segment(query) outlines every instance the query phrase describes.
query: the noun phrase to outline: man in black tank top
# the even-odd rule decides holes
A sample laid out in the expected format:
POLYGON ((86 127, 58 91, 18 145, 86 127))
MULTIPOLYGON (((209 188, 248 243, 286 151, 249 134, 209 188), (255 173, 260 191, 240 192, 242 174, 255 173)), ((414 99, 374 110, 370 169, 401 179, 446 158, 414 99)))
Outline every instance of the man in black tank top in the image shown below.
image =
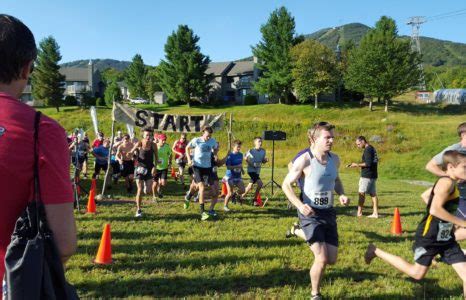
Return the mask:
POLYGON ((458 181, 462 181, 466 180, 466 153, 462 153, 457 151, 447 151, 443 156, 443 170, 447 176, 439 178, 435 185, 431 190, 426 213, 419 225, 415 235, 415 241, 413 247, 415 264, 410 264, 402 258, 384 251, 372 244, 369 245, 365 254, 365 260, 368 265, 376 257, 380 258, 404 273, 417 280, 421 280, 426 274, 435 255, 442 255, 442 261, 452 266, 459 275, 463 282, 463 294, 466 295, 466 258, 460 247, 453 236, 454 226, 466 227, 466 220, 459 218, 454 215, 459 201, 459 191, 457 185, 458 181))
MULTIPOLYGON (((146 190, 150 190, 152 186, 152 179, 155 174, 155 166, 154 162, 157 161, 157 148, 154 142, 153 143, 152 130, 150 129, 144 129, 143 134, 142 140, 137 143, 131 151, 131 153, 136 153, 136 165, 134 173, 134 178, 136 181, 137 190, 136 197, 136 207, 137 205, 136 217, 141 217, 142 215, 141 204, 143 188, 145 184, 146 190)), ((155 193, 152 197, 155 198, 155 193)))

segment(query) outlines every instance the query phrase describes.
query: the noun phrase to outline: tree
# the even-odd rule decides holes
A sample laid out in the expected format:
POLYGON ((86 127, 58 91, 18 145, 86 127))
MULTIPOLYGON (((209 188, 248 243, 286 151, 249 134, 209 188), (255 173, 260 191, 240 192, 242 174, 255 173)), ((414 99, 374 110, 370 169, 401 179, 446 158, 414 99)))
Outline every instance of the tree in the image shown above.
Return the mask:
POLYGON ((32 75, 32 91, 34 99, 43 100, 47 106, 51 106, 56 108, 58 113, 60 107, 63 103, 63 95, 64 91, 63 82, 65 81, 65 77, 59 71, 60 67, 58 63, 61 59, 58 43, 56 41, 52 36, 48 36, 41 41, 39 45, 39 51, 34 71, 32 75))
POLYGON ((126 70, 125 75, 125 80, 128 86, 129 92, 133 98, 138 97, 147 98, 147 95, 145 87, 146 75, 146 68, 143 61, 141 55, 136 54, 133 58, 131 63, 126 70))
POLYGON ((262 25, 260 29, 262 36, 261 41, 252 49, 253 53, 258 59, 258 63, 257 67, 261 70, 262 74, 258 81, 253 86, 254 90, 261 94, 267 94, 272 99, 276 100, 280 103, 284 102, 288 104, 292 90, 292 83, 293 79, 291 74, 292 66, 290 51, 292 46, 303 40, 301 36, 295 37, 295 20, 284 6, 272 12, 266 24, 262 25))
POLYGON ((113 102, 114 101, 118 102, 122 100, 122 96, 121 91, 117 83, 117 82, 114 81, 109 83, 108 84, 105 90, 104 97, 106 104, 112 104, 113 102))
POLYGON ((383 16, 376 24, 375 28, 369 31, 362 39, 359 47, 350 52, 349 63, 345 77, 345 85, 351 89, 361 92, 370 97, 376 97, 384 99, 385 103, 385 111, 388 111, 389 102, 391 98, 406 91, 419 83, 421 72, 418 66, 420 62, 420 58, 419 54, 411 49, 410 42, 402 39, 398 37, 396 25, 393 19, 383 16))
POLYGON ((334 91, 339 81, 339 76, 338 64, 334 52, 327 47, 316 41, 309 39, 295 46, 291 49, 291 53, 293 64, 292 74, 293 80, 293 86, 300 102, 304 102, 314 95, 315 103, 315 108, 318 108, 318 95, 322 93, 326 93, 334 91))
POLYGON ((102 79, 104 83, 108 84, 110 82, 119 82, 124 80, 125 78, 125 73, 114 68, 109 67, 107 68, 101 72, 102 79))
POLYGON ((207 69, 210 62, 209 57, 202 54, 198 45, 199 37, 193 33, 192 29, 185 25, 179 25, 177 31, 172 33, 168 38, 164 48, 165 52, 165 60, 162 60, 157 68, 157 77, 161 88, 170 100, 178 102, 185 102, 190 106, 193 100, 202 100, 208 96, 210 82, 212 78, 212 74, 206 74, 207 69))
POLYGON ((149 97, 149 100, 152 102, 154 100, 154 96, 155 92, 160 91, 161 91, 161 88, 158 81, 157 74, 157 68, 155 67, 147 66, 146 84, 145 86, 146 92, 149 97))

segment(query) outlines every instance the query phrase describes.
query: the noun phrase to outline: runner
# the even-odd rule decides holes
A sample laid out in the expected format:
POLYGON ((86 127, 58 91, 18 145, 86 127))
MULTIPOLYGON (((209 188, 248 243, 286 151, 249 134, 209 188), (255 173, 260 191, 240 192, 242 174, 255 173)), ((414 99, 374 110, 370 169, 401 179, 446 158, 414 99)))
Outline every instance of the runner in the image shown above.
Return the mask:
POLYGON ((376 151, 374 147, 368 143, 364 136, 359 136, 356 140, 356 144, 359 149, 363 149, 362 163, 351 163, 348 167, 355 168, 361 168, 361 174, 359 182, 359 198, 357 216, 360 217, 363 215, 362 212, 365 200, 366 193, 370 195, 372 199, 373 205, 373 213, 367 217, 372 218, 378 218, 378 199, 376 189, 376 183, 378 176, 377 165, 378 167, 378 156, 376 151))
MULTIPOLYGON (((164 134, 159 134, 157 141, 157 148, 158 158, 156 166, 156 172, 154 176, 154 181, 152 186, 153 194, 156 195, 159 199, 163 199, 163 195, 161 191, 166 185, 168 174, 168 170, 171 166, 172 162, 172 153, 171 149, 167 143, 166 145, 167 136, 164 134)), ((154 202, 158 199, 154 198, 154 202)))
POLYGON ((92 146, 93 149, 98 147, 102 145, 104 140, 104 133, 100 131, 101 132, 98 132, 97 138, 93 141, 92 146))
POLYGON ((227 188, 227 194, 224 200, 224 211, 229 212, 230 210, 228 206, 230 199, 232 196, 234 187, 237 187, 240 195, 239 203, 242 203, 242 195, 244 194, 245 190, 244 184, 241 176, 244 174, 244 170, 242 166, 243 158, 243 154, 240 152, 242 143, 238 140, 234 140, 232 147, 232 152, 228 156, 225 164, 227 168, 226 174, 223 180, 226 182, 227 188))
POLYGON ((186 149, 187 143, 186 134, 182 133, 179 140, 175 141, 172 148, 173 153, 175 153, 175 161, 177 165, 178 169, 178 173, 176 175, 177 180, 179 178, 181 183, 184 189, 185 184, 184 183, 184 170, 186 166, 187 161, 186 156, 186 149))
MULTIPOLYGON (((134 178, 135 178, 137 187, 136 200, 136 217, 142 217, 141 203, 143 188, 146 192, 152 185, 152 179, 155 174, 155 168, 154 161, 157 161, 158 158, 157 153, 157 148, 153 141, 152 130, 146 127, 143 132, 142 140, 135 144, 132 150, 131 149, 131 154, 136 153, 136 165, 134 178)), ((153 198, 155 198, 155 194, 153 194, 153 198)))
MULTIPOLYGON (((88 159, 88 154, 91 150, 92 150, 89 145, 89 151, 85 155, 82 170, 83 174, 83 178, 87 179, 88 159)), ((83 141, 90 145, 89 137, 88 136, 87 132, 84 132, 84 134, 83 141)))
POLYGON ((415 241, 413 247, 415 264, 410 264, 402 258, 384 251, 370 243, 365 254, 365 262, 369 265, 376 256, 380 258, 402 272, 417 280, 424 278, 435 256, 439 254, 442 256, 442 261, 452 266, 463 282, 463 292, 466 296, 466 258, 459 245, 455 240, 453 236, 454 225, 461 227, 466 227, 466 221, 454 216, 459 203, 459 191, 457 186, 457 182, 466 180, 466 154, 452 150, 445 152, 443 156, 443 171, 446 175, 439 178, 435 184, 430 194, 426 213, 422 220, 418 226, 415 236, 415 241))
POLYGON ((256 189, 254 197, 253 204, 261 206, 263 204, 257 202, 258 196, 263 185, 263 183, 260 177, 261 165, 267 162, 266 153, 265 149, 262 148, 262 137, 254 137, 254 148, 250 149, 245 155, 245 159, 247 163, 247 171, 250 178, 250 182, 247 186, 242 198, 244 198, 252 188, 255 183, 256 185, 256 189))
MULTIPOLYGON (((184 205, 184 209, 188 209, 189 207, 190 201, 193 195, 196 193, 197 189, 197 185, 194 179, 194 172, 192 164, 191 166, 188 166, 188 174, 190 178, 190 185, 184 199, 185 200, 184 205)), ((190 159, 193 160, 193 150, 191 149, 187 149, 188 153, 189 152, 190 159)), ((198 202, 198 197, 197 200, 198 202)))
POLYGON ((112 147, 111 156, 112 176, 112 178, 114 182, 114 184, 118 184, 118 180, 121 175, 122 165, 121 165, 116 157, 117 150, 120 145, 122 144, 123 140, 123 135, 121 130, 117 130, 117 134, 114 138, 113 149, 112 147))
POLYGON ((204 202, 204 198, 205 182, 211 184, 211 189, 213 189, 212 182, 213 184, 212 171, 211 154, 213 150, 216 150, 217 144, 216 140, 212 138, 213 130, 209 125, 202 128, 202 136, 191 140, 187 147, 187 150, 192 149, 194 150, 193 160, 187 155, 188 165, 189 166, 193 165, 194 180, 199 190, 199 200, 201 215, 201 220, 207 220, 211 215, 215 215, 214 207, 217 201, 216 191, 211 190, 214 197, 212 200, 209 213, 205 213, 204 202))
POLYGON ((126 188, 128 193, 131 193, 133 189, 134 169, 134 162, 133 155, 131 152, 134 146, 130 140, 130 136, 126 133, 123 137, 123 141, 117 149, 116 157, 121 167, 122 165, 121 175, 125 180, 126 188))
POLYGON ((75 166, 76 170, 75 176, 79 176, 85 162, 86 157, 91 150, 89 144, 83 139, 79 136, 75 136, 72 142, 69 146, 69 148, 71 152, 71 161, 74 166, 75 166))
POLYGON ((92 153, 95 158, 96 158, 95 163, 95 168, 94 173, 91 178, 95 179, 99 175, 101 170, 106 171, 108 167, 108 162, 109 150, 110 142, 108 139, 104 139, 102 145, 95 148, 93 148, 92 153))
POLYGON ((326 122, 318 122, 308 132, 308 137, 311 143, 311 147, 294 161, 291 169, 285 178, 282 187, 285 194, 293 205, 298 208, 298 212, 301 228, 293 228, 292 233, 308 242, 315 258, 310 271, 312 289, 311 294, 311 299, 321 299, 320 290, 320 285, 326 265, 336 264, 338 248, 338 236, 336 218, 336 212, 334 208, 333 191, 340 195, 339 200, 342 205, 348 205, 349 200, 344 194, 344 188, 338 174, 340 163, 339 157, 330 151, 333 145, 334 137, 334 126, 326 122), (304 178, 302 194, 302 201, 295 194, 292 187, 292 183, 297 182, 304 173, 304 178))

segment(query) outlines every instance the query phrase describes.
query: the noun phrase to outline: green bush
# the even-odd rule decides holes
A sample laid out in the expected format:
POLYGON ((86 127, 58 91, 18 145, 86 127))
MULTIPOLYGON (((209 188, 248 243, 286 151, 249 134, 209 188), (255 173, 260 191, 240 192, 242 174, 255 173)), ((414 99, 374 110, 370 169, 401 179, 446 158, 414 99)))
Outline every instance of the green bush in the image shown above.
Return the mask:
POLYGON ((86 94, 82 96, 81 102, 82 106, 86 107, 95 106, 96 104, 96 98, 91 96, 87 94, 86 94))
POLYGON ((104 98, 97 98, 96 101, 96 105, 99 106, 106 106, 106 102, 104 98))
POLYGON ((65 97, 64 101, 64 105, 67 106, 75 106, 77 105, 77 101, 76 97, 68 95, 68 96, 65 97))
POLYGON ((254 95, 248 94, 250 95, 246 95, 244 99, 244 105, 257 105, 258 103, 258 99, 256 95, 254 95))

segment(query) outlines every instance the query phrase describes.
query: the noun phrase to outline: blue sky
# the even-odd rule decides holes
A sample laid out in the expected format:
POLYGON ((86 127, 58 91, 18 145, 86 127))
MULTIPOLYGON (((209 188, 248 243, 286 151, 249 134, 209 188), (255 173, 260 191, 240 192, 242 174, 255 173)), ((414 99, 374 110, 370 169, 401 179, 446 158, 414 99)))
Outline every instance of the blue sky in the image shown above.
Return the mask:
MULTIPOLYGON (((167 36, 181 24, 188 24, 200 38, 201 51, 215 61, 223 61, 239 59, 251 55, 250 46, 256 44, 260 39, 260 25, 266 22, 270 12, 284 4, 295 18, 297 33, 310 33, 325 27, 332 27, 354 22, 359 22, 371 26, 384 14, 396 19, 400 34, 410 35, 411 28, 404 23, 411 16, 432 16, 466 9, 466 1, 402 0, 371 1, 345 0, 324 1, 310 0, 278 1, 260 0, 238 0, 232 1, 216 0, 177 0, 165 1, 135 0, 131 1, 113 0, 60 0, 0 0, 0 12, 10 14, 22 20, 34 33, 37 42, 46 36, 53 35, 61 46, 62 62, 92 58, 109 58, 121 60, 130 60, 137 53, 141 54, 146 64, 155 65, 164 57, 163 49, 167 36)), ((425 23, 421 29, 421 35, 447 40, 466 43, 466 13, 425 23)))

